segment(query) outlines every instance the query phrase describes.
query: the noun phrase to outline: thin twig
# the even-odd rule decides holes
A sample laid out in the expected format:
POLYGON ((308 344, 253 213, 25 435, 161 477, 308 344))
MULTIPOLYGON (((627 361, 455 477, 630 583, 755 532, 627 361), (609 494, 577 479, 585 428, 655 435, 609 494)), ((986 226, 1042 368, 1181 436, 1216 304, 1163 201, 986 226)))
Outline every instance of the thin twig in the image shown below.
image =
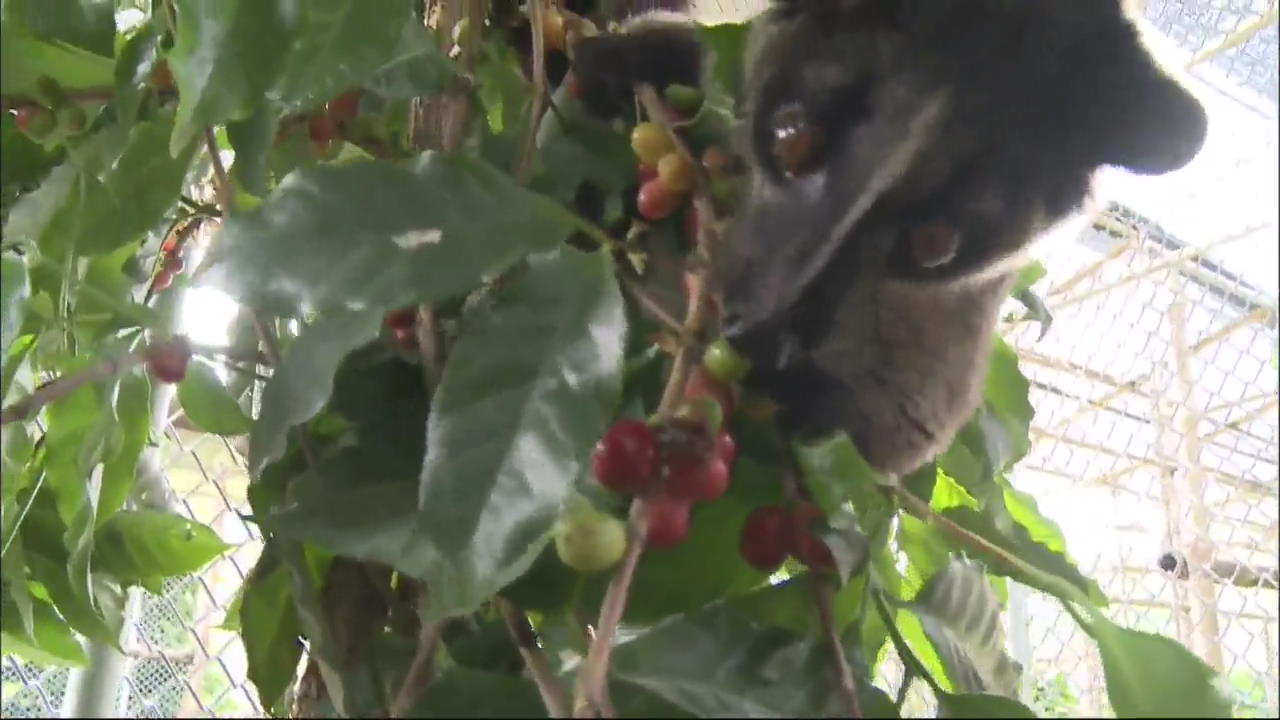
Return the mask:
POLYGON ((444 359, 438 329, 438 324, 435 312, 431 306, 426 304, 418 306, 417 321, 417 337, 419 348, 419 353, 422 361, 424 382, 427 392, 431 393, 439 385, 444 359))
POLYGON ((535 635, 526 615, 503 597, 497 597, 495 601, 503 616, 513 640, 524 661, 538 689, 550 718, 567 718, 572 716, 571 700, 560 683, 538 643, 535 635))
POLYGON ((607 717, 614 716, 607 697, 607 673, 613 637, 624 613, 630 585, 640 558, 645 548, 643 501, 635 500, 631 506, 628 527, 628 545, 618 569, 607 588, 587 656, 577 678, 574 703, 574 718, 592 718, 602 714, 607 717))
POLYGON ((38 413, 41 408, 66 396, 85 385, 115 377, 146 361, 146 349, 136 353, 108 359, 75 373, 61 376, 38 387, 28 395, 14 402, 0 410, 0 425, 18 421, 26 421, 38 413))
POLYGON ((209 153, 214 173, 214 182, 220 211, 224 217, 229 215, 234 209, 234 195, 226 169, 222 162, 217 146, 216 137, 212 127, 206 127, 204 131, 204 137, 207 149, 209 153))
POLYGON ((678 337, 683 337, 684 329, 683 324, 664 308, 660 302, 640 283, 633 278, 623 274, 619 274, 623 287, 633 296, 646 312, 667 329, 678 337))
POLYGON ((389 708, 389 717, 394 718, 402 718, 410 711, 421 690, 429 684, 433 674, 435 655, 441 639, 439 623, 429 623, 422 626, 418 634, 416 651, 401 687, 389 708))
POLYGON ((837 683, 846 703, 851 718, 862 718, 863 714, 852 669, 845 654, 834 620, 834 589, 829 578, 811 573, 811 586, 821 625, 828 641, 837 674, 837 683))
POLYGON ((873 589, 871 593, 877 610, 896 649, 905 667, 911 668, 916 675, 925 681, 936 694, 940 694, 944 692, 943 688, 916 656, 904 637, 899 630, 889 607, 881 592, 877 589, 873 589))
POLYGON ((532 171, 537 132, 542 114, 546 90, 545 54, 544 50, 545 36, 544 30, 545 0, 532 0, 528 3, 532 44, 532 71, 534 92, 531 100, 530 117, 524 140, 523 148, 516 172, 516 181, 522 185, 526 184, 532 171))

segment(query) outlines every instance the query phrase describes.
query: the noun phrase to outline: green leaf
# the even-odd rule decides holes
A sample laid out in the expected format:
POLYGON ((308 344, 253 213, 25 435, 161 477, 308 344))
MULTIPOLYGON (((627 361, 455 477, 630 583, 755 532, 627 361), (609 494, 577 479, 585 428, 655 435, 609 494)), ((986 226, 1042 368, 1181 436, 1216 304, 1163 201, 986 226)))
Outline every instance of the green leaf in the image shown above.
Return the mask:
POLYGON ((447 87, 448 83, 455 75, 455 65, 441 50, 437 37, 420 23, 407 22, 402 25, 396 49, 388 63, 366 80, 365 87, 375 94, 388 99, 407 99, 416 97, 437 95, 447 87))
POLYGON ((153 510, 123 510, 106 520, 97 531, 95 558, 100 569, 122 578, 170 577, 195 572, 231 547, 219 538, 213 529, 179 515, 153 510))
POLYGON ((64 162, 49 172, 38 188, 21 196, 9 212, 4 225, 3 234, 6 243, 36 244, 40 240, 61 209, 69 202, 78 177, 77 169, 71 162, 64 162))
POLYGON ((1043 339, 1052 325, 1054 317, 1042 297, 1030 289, 1024 289, 1015 294, 1015 298, 1026 308, 1027 312, 1024 317, 1040 324, 1040 330, 1037 340, 1043 339))
POLYGON ((939 571, 947 566, 951 551, 946 539, 938 530, 913 516, 904 513, 898 516, 899 526, 897 538, 898 546, 907 555, 908 565, 905 578, 909 586, 904 595, 911 598, 923 588, 925 583, 939 571))
POLYGON ((30 635, 15 632, 16 628, 7 627, 9 623, 18 616, 18 610, 6 594, 3 611, 0 615, 5 621, 3 640, 6 654, 12 654, 43 665, 81 667, 87 663, 87 656, 68 623, 58 614, 52 605, 40 598, 32 598, 34 632, 30 635))
POLYGON ((0 260, 0 354, 7 355, 11 345, 18 336, 24 315, 25 304, 31 290, 25 263, 22 258, 11 255, 4 255, 0 260))
POLYGON ((1047 271, 1039 260, 1033 260, 1021 269, 1010 292, 1011 296, 1016 296, 1021 293, 1030 289, 1034 284, 1047 275, 1047 271))
POLYGON ((276 118, 267 105, 262 105, 246 119, 227 124, 227 136, 235 152, 235 159, 231 169, 231 175, 246 191, 257 197, 264 197, 269 193, 268 158, 274 141, 277 128, 276 118))
POLYGON ((3 9, 4 23, 19 23, 29 29, 35 37, 47 41, 60 41, 103 56, 112 56, 115 31, 113 0, 6 0, 3 9))
POLYGON ((796 443, 794 449, 803 473, 802 477, 818 505, 828 517, 835 517, 846 500, 852 502, 861 528, 877 544, 886 536, 889 522, 893 515, 893 506, 880 489, 883 485, 883 478, 865 461, 845 432, 840 432, 820 441, 804 444, 796 443))
POLYGON ((300 6, 283 0, 230 0, 213 4, 179 0, 178 29, 175 45, 169 56, 181 98, 171 147, 175 150, 190 141, 203 127, 248 119, 264 99, 291 112, 312 108, 380 73, 397 72, 420 81, 425 57, 432 54, 421 42, 426 32, 407 33, 406 26, 415 25, 411 0, 390 0, 373 4, 352 0, 313 0, 300 6))
POLYGON ((364 162, 338 167, 312 167, 292 172, 256 211, 226 220, 205 277, 240 301, 281 314, 341 307, 390 309, 414 303, 429 303, 471 290, 485 277, 501 271, 531 251, 551 249, 576 226, 573 216, 550 199, 518 187, 509 176, 470 158, 427 152, 413 171, 379 162, 364 162))
POLYGON ((931 578, 909 607, 919 618, 926 633, 941 658, 954 688, 963 693, 990 693, 1012 698, 1016 697, 1021 669, 1005 652, 1004 636, 1000 618, 1001 607, 984 573, 967 562, 954 560, 931 578))
POLYGON ((164 21, 162 17, 153 17, 131 31, 123 40, 117 53, 114 71, 114 92, 113 101, 119 122, 130 125, 137 120, 144 96, 152 90, 150 76, 159 58, 160 27, 164 21))
MULTIPOLYGON (((720 605, 693 613, 674 617, 615 647, 609 673, 613 681, 637 686, 698 717, 807 717, 846 713, 845 705, 831 680, 829 647, 825 636, 806 640, 786 631, 763 627, 720 605)), ((878 689, 862 683, 859 694, 867 717, 896 717, 892 702, 878 689)))
POLYGON ((74 586, 66 564, 60 564, 42 556, 29 555, 29 565, 33 580, 37 581, 47 590, 49 598, 71 629, 88 638, 118 649, 123 616, 106 608, 95 607, 95 600, 101 600, 74 586))
POLYGON ((59 515, 64 523, 70 525, 80 509, 93 500, 88 496, 87 487, 90 470, 102 457, 104 444, 114 423, 114 414, 102 383, 85 385, 47 405, 46 465, 47 481, 55 493, 59 515))
MULTIPOLYGON (((1096 605, 1106 605, 1106 597, 1095 581, 1085 576, 1063 552, 1053 550, 1033 538, 1027 527, 1013 520, 1003 503, 989 506, 979 512, 966 507, 958 507, 943 511, 942 515, 958 525, 1018 558, 1022 562, 1065 581, 1084 594, 1088 601, 1096 605)), ((974 554, 988 564, 991 572, 1004 576, 1062 598, 1062 587, 1044 581, 1038 574, 1026 572, 1020 565, 1014 565, 995 554, 975 550, 974 554)))
POLYGON ((257 689, 262 707, 275 710, 286 689, 294 678, 301 655, 299 619, 293 600, 290 577, 285 567, 277 562, 268 570, 274 554, 264 554, 245 584, 240 602, 239 623, 248 666, 247 675, 257 689))
POLYGON ((99 525, 121 508, 134 488, 138 459, 149 438, 151 415, 151 391, 149 379, 143 373, 132 373, 121 378, 115 401, 115 422, 113 433, 119 440, 118 449, 104 461, 97 511, 97 521, 99 525))
POLYGON ((1095 640, 1101 652, 1109 699, 1117 717, 1173 717, 1232 718, 1231 703, 1219 686, 1222 681, 1211 668, 1179 643, 1167 637, 1120 627, 1093 611, 1089 622, 1082 624, 1095 640))
POLYGON ((296 425, 309 419, 319 412, 330 395, 334 374, 340 362, 352 349, 376 336, 381 319, 380 313, 367 311, 335 314, 324 318, 305 328, 290 348, 264 388, 259 416, 250 433, 248 466, 252 477, 258 480, 265 465, 283 456, 286 447, 287 433, 296 425))
POLYGON ((205 127, 247 118, 277 79, 293 44, 302 7, 287 13, 279 0, 228 0, 212 3, 195 0, 176 0, 177 24, 174 47, 167 55, 179 92, 179 104, 169 148, 173 156, 190 144, 205 127))
POLYGON ((95 144, 90 153, 92 162, 77 174, 69 164, 57 168, 45 183, 49 188, 42 202, 32 209, 28 224, 18 228, 22 234, 41 239, 41 248, 52 257, 60 257, 70 250, 83 254, 104 254, 120 248, 155 226, 178 199, 196 146, 187 145, 173 158, 164 150, 171 127, 167 121, 157 120, 133 125, 120 147, 114 146, 115 137, 109 132, 94 137, 95 144))
POLYGON ((155 326, 158 316, 154 309, 134 301, 135 280, 126 272, 125 267, 138 253, 140 242, 129 242, 110 253, 88 259, 81 281, 70 289, 75 293, 73 319, 75 320, 77 340, 94 346, 104 339, 119 336, 121 330, 155 326))
POLYGON ((980 693, 966 694, 938 694, 939 718, 970 718, 974 719, 993 718, 1037 718, 1036 714, 1030 709, 1016 700, 1004 696, 980 693))
MULTIPOLYGON (((807 576, 798 576, 758 588, 748 593, 729 598, 725 601, 726 605, 765 626, 787 629, 801 635, 816 633, 821 629, 815 609, 813 591, 807 576)), ((837 591, 833 605, 833 615, 837 631, 842 632, 861 615, 866 584, 864 577, 857 577, 837 591)))
POLYGON ((537 137, 538 158, 542 171, 533 185, 566 202, 571 201, 580 184, 587 181, 596 184, 604 196, 618 193, 631 181, 636 160, 628 136, 609 126, 584 120, 565 122, 571 118, 581 118, 585 111, 578 109, 581 103, 567 91, 557 94, 564 96, 564 102, 558 102, 559 113, 546 113, 540 126, 537 137))
POLYGON ((37 94, 37 79, 44 75, 52 77, 67 89, 110 86, 113 75, 113 64, 110 58, 77 48, 59 41, 42 41, 34 37, 26 27, 18 23, 4 22, 0 24, 0 83, 6 95, 21 95, 34 98, 37 94))
POLYGON ((392 61, 398 61, 403 27, 414 24, 413 0, 382 0, 374 4, 360 0, 310 0, 303 6, 299 24, 292 30, 293 38, 278 80, 270 90, 269 96, 289 110, 296 110, 322 103, 357 85, 392 61))
POLYGON ((1035 411, 1029 400, 1029 382, 1019 369, 1017 354, 1001 339, 997 337, 990 358, 985 390, 985 397, 987 413, 983 414, 982 426, 989 447, 998 442, 999 452, 989 452, 993 466, 997 472, 1001 472, 1024 457, 1030 446, 1029 429, 1035 411), (988 414, 1004 432, 1000 434, 986 419, 988 414))
POLYGON ((700 28, 701 41, 711 54, 711 77, 714 82, 712 89, 713 94, 732 99, 743 97, 742 88, 744 80, 743 63, 750 26, 750 23, 723 23, 700 28))
POLYGON ((242 435, 252 429, 252 420, 246 416, 212 367, 202 362, 191 362, 177 392, 179 401, 186 416, 203 431, 224 436, 242 435))
POLYGON ((966 488, 959 483, 946 472, 939 469, 936 476, 936 481, 930 505, 932 509, 940 512, 954 508, 969 508, 976 511, 982 509, 982 504, 968 492, 966 488))
POLYGON ((420 491, 421 526, 441 561, 423 569, 428 583, 433 589, 432 612, 442 616, 471 609, 527 569, 541 549, 571 482, 588 463, 591 449, 607 427, 620 391, 626 324, 620 295, 604 257, 563 249, 531 258, 528 269, 496 294, 491 305, 481 307, 464 318, 464 329, 453 349, 432 404, 420 491))
POLYGON ((546 716, 546 711, 536 687, 529 680, 500 673, 455 666, 443 672, 430 683, 406 716, 424 718, 525 718, 546 716))

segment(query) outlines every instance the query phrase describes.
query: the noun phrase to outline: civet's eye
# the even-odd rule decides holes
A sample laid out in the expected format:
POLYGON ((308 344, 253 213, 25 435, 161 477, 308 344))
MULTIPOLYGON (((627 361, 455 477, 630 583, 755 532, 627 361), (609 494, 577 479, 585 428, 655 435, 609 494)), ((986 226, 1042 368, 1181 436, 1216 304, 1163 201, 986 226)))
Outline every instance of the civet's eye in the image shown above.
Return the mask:
POLYGON ((770 125, 772 139, 771 152, 782 172, 791 178, 813 171, 817 166, 817 160, 823 139, 821 130, 812 123, 802 107, 796 103, 790 103, 782 106, 772 114, 770 125))
POLYGON ((907 236, 912 256, 923 268, 935 268, 946 264, 954 258, 959 247, 961 237, 958 228, 945 222, 935 221, 918 226, 909 230, 907 236))

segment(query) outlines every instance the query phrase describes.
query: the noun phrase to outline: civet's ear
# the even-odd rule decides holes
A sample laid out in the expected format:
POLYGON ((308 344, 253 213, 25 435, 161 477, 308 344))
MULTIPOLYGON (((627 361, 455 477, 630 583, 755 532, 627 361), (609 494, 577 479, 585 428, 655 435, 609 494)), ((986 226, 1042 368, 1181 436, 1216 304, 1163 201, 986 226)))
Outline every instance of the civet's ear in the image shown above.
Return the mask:
POLYGON ((1160 68, 1139 41, 1136 32, 1126 23, 1125 33, 1104 33, 1100 40, 1112 40, 1113 46, 1097 49, 1102 58, 1090 63, 1090 72, 1097 73, 1096 82, 1101 91, 1090 104, 1096 113, 1091 124, 1099 135, 1099 158, 1103 163, 1123 167, 1140 174, 1155 175, 1171 172, 1188 164, 1201 150, 1206 136, 1208 119, 1205 110, 1196 98, 1160 68))

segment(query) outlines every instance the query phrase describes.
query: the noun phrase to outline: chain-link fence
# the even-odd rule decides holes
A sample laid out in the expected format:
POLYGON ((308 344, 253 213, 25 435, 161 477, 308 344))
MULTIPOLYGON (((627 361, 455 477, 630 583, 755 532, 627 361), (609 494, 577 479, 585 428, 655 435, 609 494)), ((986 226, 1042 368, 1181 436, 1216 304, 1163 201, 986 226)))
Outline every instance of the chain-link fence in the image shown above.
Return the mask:
MULTIPOLYGON (((262 548, 255 527, 239 514, 249 512, 246 496, 248 483, 243 458, 232 443, 215 436, 169 427, 163 442, 165 473, 184 513, 214 529, 224 541, 237 546, 209 565, 200 575, 166 581, 162 596, 139 591, 132 599, 134 622, 121 642, 130 661, 128 671, 118 688, 114 706, 122 717, 262 717, 254 686, 247 681, 245 653, 237 633, 222 626, 240 586, 262 548)), ((67 692, 69 672, 65 669, 47 669, 11 656, 3 657, 3 717, 48 717, 60 715, 67 692)))
MULTIPOLYGON (((1005 334, 1018 350, 1036 411, 1031 452, 1014 474, 1013 482, 1036 497, 1041 511, 1061 525, 1075 561, 1109 594, 1111 618, 1125 626, 1164 634, 1185 644, 1227 677, 1239 717, 1275 717, 1280 710, 1277 590, 1277 364, 1278 342, 1274 282, 1260 289, 1157 227, 1164 217, 1143 218, 1115 205, 1075 241, 1045 243, 1040 256, 1049 273, 1036 285, 1054 319, 1045 335, 1035 322, 1011 320, 1005 334)), ((165 436, 166 472, 184 510, 238 546, 197 576, 169 582, 162 597, 143 593, 124 647, 131 660, 115 705, 127 717, 243 717, 263 715, 247 677, 244 649, 233 629, 222 627, 237 590, 262 547, 253 527, 239 513, 247 512, 245 464, 232 442, 171 427, 165 436)), ((1191 55, 1192 76, 1222 75, 1233 82, 1213 86, 1267 120, 1274 144, 1277 93, 1275 0, 1147 0, 1141 10, 1149 22, 1191 55)), ((1007 631, 1011 653, 1028 671, 1023 700, 1051 716, 1096 716, 1107 711, 1101 663, 1095 648, 1056 601, 1011 583, 1007 631)), ((47 717, 61 714, 69 674, 6 655, 0 665, 4 717, 47 717)), ((1221 235, 1249 225, 1221 246, 1275 240, 1275 210, 1262 207, 1263 225, 1233 217, 1221 235)), ((694 0, 699 14, 740 20, 759 11, 764 0, 694 0)), ((927 698, 909 699, 907 712, 926 712, 927 698)), ((1275 176, 1273 143, 1261 170, 1275 176)), ((1201 199, 1198 211, 1212 217, 1215 203, 1201 199)), ((1221 183, 1248 182, 1224 172, 1221 183)))

